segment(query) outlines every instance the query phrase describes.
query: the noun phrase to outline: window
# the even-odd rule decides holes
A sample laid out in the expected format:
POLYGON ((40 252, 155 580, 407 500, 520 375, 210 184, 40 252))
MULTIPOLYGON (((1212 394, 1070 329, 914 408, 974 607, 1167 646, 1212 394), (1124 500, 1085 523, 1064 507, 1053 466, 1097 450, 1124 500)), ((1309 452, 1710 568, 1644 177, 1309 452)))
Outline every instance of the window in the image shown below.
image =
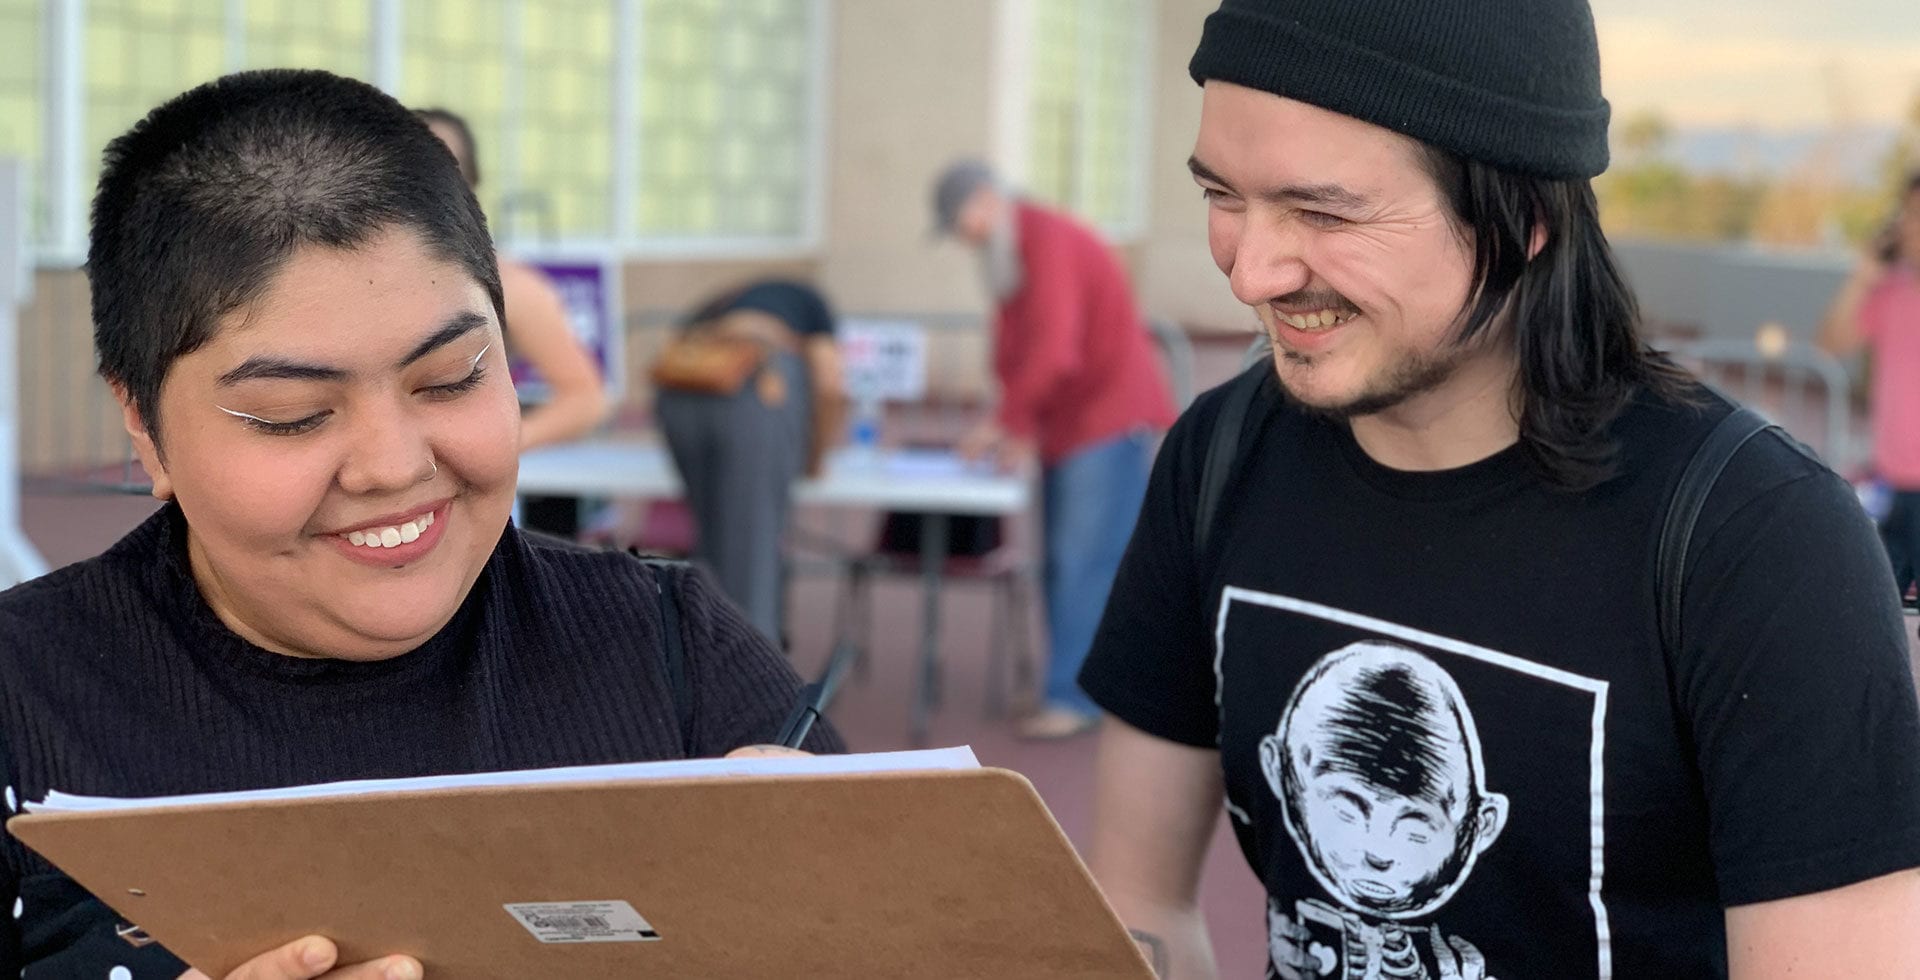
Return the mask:
POLYGON ((227 63, 235 68, 295 67, 324 69, 335 73, 364 79, 371 78, 371 0, 247 0, 244 7, 237 51, 228 51, 227 63))
POLYGON ((810 192, 809 135, 819 124, 810 99, 818 83, 810 43, 820 25, 820 4, 803 0, 657 0, 646 5, 640 109, 639 228, 642 235, 661 238, 707 235, 744 238, 794 239, 807 237, 807 199, 810 192))
POLYGON ((393 93, 412 108, 442 108, 462 116, 472 132, 481 181, 476 190, 496 236, 504 238, 515 203, 510 196, 517 182, 516 167, 507 164, 512 150, 508 139, 509 77, 507 6, 499 2, 475 3, 470 0, 409 0, 402 10, 402 73, 393 93))
POLYGON ((808 247, 816 236, 826 0, 85 0, 0 0, 0 154, 22 155, 36 164, 37 239, 50 255, 74 261, 84 250, 86 210, 105 144, 162 101, 226 71, 274 66, 323 68, 378 83, 410 106, 444 106, 466 117, 474 132, 483 180, 479 190, 498 238, 518 244, 582 244, 725 251, 751 246, 808 247), (41 50, 70 52, 71 70, 48 72, 41 50))
POLYGON ((85 6, 82 110, 85 122, 80 128, 84 142, 79 151, 80 183, 88 200, 97 182, 103 148, 161 102, 200 82, 217 77, 226 69, 223 6, 195 0, 91 0, 85 6))
POLYGON ((478 191, 499 239, 523 242, 614 238, 611 198, 614 183, 611 138, 615 5, 597 0, 525 0, 479 4, 464 0, 407 0, 403 33, 404 71, 398 94, 414 107, 438 106, 462 115, 473 131, 482 181, 478 191))
POLYGON ((1073 210, 1117 237, 1138 234, 1145 225, 1145 148, 1141 138, 1148 130, 1149 78, 1152 67, 1150 27, 1153 10, 1150 0, 1030 0, 1031 85, 1027 123, 1026 189, 1036 198, 1073 210))
POLYGON ((613 86, 617 31, 614 5, 601 0, 526 0, 521 16, 521 109, 517 129, 517 201, 498 212, 507 237, 524 237, 522 226, 530 223, 541 239, 570 238, 614 239, 617 229, 614 217, 613 86))
MULTIPOLYGON (((0 0, 0 156, 36 161, 40 154, 42 120, 38 75, 40 30, 37 0, 0 0)), ((29 204, 36 226, 44 224, 44 188, 42 180, 33 180, 31 191, 35 200, 29 204)))

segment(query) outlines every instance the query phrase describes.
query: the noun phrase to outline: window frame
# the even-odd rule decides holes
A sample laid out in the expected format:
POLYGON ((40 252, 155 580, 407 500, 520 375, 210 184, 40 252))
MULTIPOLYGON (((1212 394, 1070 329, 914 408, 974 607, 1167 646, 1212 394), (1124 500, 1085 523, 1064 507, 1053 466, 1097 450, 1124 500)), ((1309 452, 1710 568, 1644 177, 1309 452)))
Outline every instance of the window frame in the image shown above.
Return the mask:
MULTIPOLYGON (((807 257, 816 254, 822 243, 826 210, 828 113, 834 0, 803 0, 810 28, 805 43, 804 114, 801 120, 796 233, 757 236, 708 231, 666 236, 638 233, 637 199, 641 149, 647 136, 639 109, 642 47, 646 28, 646 0, 613 0, 616 35, 608 78, 610 179, 606 197, 613 212, 608 233, 587 235, 558 234, 548 240, 523 233, 498 239, 502 249, 549 254, 593 252, 624 260, 673 259, 763 260, 807 257)), ((85 187, 89 159, 97 159, 100 148, 88 149, 87 5, 75 0, 40 0, 39 9, 40 50, 39 153, 28 163, 44 186, 44 212, 33 234, 33 252, 42 266, 77 267, 85 262, 90 187, 85 187)), ((367 81, 389 92, 406 93, 406 0, 369 0, 367 8, 367 81)), ((244 63, 247 32, 247 0, 204 0, 219 5, 225 40, 222 71, 232 71, 244 63)), ((525 80, 511 68, 519 44, 507 43, 508 85, 523 90, 504 92, 503 142, 520 140, 525 80)), ((501 182, 501 199, 512 198, 528 190, 518 169, 509 165, 488 176, 501 182)), ((511 38, 524 0, 496 0, 506 6, 503 32, 511 38)))
MULTIPOLYGON (((1153 78, 1158 41, 1155 3, 1143 2, 1134 48, 1129 57, 1139 68, 1128 93, 1117 99, 1132 108, 1121 167, 1126 212, 1117 220, 1093 212, 1092 192, 1101 163, 1089 150, 1086 134, 1093 129, 1096 103, 1088 94, 1099 87, 1097 63, 1085 53, 1103 47, 1094 43, 1093 32, 1109 22, 1108 0, 1063 0, 1074 5, 1075 89, 1076 131, 1061 135, 1074 158, 1067 200, 1049 202, 1083 217, 1117 245, 1135 244, 1145 239, 1151 224, 1149 193, 1151 158, 1150 136, 1154 120, 1153 78)), ((1040 55, 1037 0, 1004 0, 997 28, 1002 55, 997 61, 1004 87, 995 100, 994 158, 1000 172, 1016 187, 1024 187, 1034 168, 1036 146, 1033 96, 1040 55)))

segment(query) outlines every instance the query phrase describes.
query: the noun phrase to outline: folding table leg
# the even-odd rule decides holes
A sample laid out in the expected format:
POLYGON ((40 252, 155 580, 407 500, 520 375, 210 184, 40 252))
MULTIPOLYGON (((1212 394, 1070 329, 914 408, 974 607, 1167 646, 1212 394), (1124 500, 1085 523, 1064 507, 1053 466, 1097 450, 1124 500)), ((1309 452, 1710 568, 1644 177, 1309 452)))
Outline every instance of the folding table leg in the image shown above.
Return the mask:
POLYGON ((1014 572, 1014 585, 1011 591, 1014 612, 1011 625, 1017 644, 1014 655, 1014 707, 1017 712, 1023 712, 1035 706, 1037 699, 1035 664, 1033 649, 1032 597, 1036 584, 1032 576, 1024 572, 1014 572))
POLYGON ((938 702, 940 681, 938 655, 939 606, 941 599, 942 573, 949 547, 948 515, 941 513, 927 513, 921 521, 921 557, 923 588, 923 629, 919 683, 910 718, 910 736, 914 745, 926 744, 932 708, 938 702))
POLYGON ((1006 571, 995 575, 992 585, 993 628, 989 643, 984 715, 990 719, 1003 718, 1006 712, 1006 695, 1005 684, 1006 662, 1012 651, 1013 634, 1011 629, 1012 601, 1011 579, 1006 571))

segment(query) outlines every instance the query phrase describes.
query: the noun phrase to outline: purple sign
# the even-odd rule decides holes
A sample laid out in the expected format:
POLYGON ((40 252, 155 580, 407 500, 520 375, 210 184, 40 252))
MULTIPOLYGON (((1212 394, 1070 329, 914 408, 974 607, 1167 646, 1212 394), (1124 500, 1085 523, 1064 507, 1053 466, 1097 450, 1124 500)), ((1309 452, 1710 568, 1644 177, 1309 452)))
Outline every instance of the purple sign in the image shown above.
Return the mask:
MULTIPOLYGON (((622 328, 618 290, 618 266, 610 261, 591 259, 572 260, 556 259, 548 261, 525 260, 527 264, 545 275, 556 290, 566 310, 572 332, 598 368, 611 399, 618 400, 624 393, 624 332, 622 328)), ((511 377, 522 402, 534 403, 548 398, 547 384, 529 364, 516 356, 510 360, 511 377)))

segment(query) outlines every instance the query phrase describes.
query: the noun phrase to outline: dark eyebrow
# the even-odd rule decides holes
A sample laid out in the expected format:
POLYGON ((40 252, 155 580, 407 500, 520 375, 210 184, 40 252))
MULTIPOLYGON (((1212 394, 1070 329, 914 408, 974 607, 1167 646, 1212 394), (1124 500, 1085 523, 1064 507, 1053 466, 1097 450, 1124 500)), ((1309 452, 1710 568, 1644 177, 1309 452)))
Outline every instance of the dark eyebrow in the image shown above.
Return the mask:
POLYGON ((419 343, 397 366, 405 368, 438 349, 467 334, 488 324, 488 318, 469 310, 455 314, 439 329, 419 343))
POLYGON ((1195 178, 1224 186, 1230 186, 1227 182, 1195 156, 1190 156, 1187 165, 1190 172, 1195 178))
MULTIPOLYGON (((1347 211, 1365 211, 1373 206, 1373 200, 1338 184, 1285 185, 1260 191, 1253 196, 1266 203, 1328 206, 1347 211)), ((1188 168, 1195 178, 1229 188, 1233 186, 1195 157, 1189 157, 1188 168)))
POLYGON ((237 367, 219 376, 216 380, 216 387, 231 387, 248 381, 268 379, 316 381, 340 381, 348 377, 348 372, 340 369, 300 363, 274 357, 255 356, 249 359, 237 367))
MULTIPOLYGON (((337 382, 348 379, 351 373, 341 368, 303 363, 272 356, 255 356, 216 378, 216 387, 230 387, 253 380, 287 380, 337 382)), ((450 318, 433 333, 423 340, 396 365, 404 368, 460 337, 485 326, 490 320, 472 311, 462 311, 450 318)))

